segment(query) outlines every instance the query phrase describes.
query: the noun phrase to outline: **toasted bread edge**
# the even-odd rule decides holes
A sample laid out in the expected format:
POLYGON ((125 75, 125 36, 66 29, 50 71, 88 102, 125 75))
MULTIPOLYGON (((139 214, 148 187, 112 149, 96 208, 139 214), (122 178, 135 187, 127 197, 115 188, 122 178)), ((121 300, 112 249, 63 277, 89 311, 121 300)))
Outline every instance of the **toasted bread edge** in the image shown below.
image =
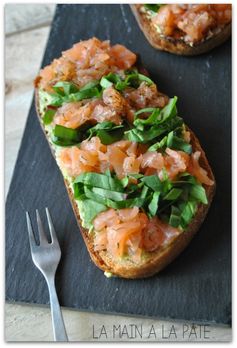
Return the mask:
MULTIPOLYGON (((104 271, 112 273, 112 274, 120 277, 133 279, 149 277, 159 272, 175 259, 187 246, 199 228, 205 218, 211 204, 215 191, 215 184, 212 186, 205 186, 208 201, 207 205, 200 204, 197 213, 186 231, 182 233, 172 241, 172 243, 164 249, 153 252, 149 258, 140 264, 136 264, 130 261, 124 262, 114 262, 105 251, 95 251, 93 243, 93 235, 88 233, 87 229, 83 228, 77 205, 68 181, 64 179, 65 184, 73 210, 75 214, 78 225, 91 258, 97 267, 104 271)), ((215 182, 214 176, 205 154, 198 139, 190 129, 191 137, 191 141, 194 151, 201 151, 200 162, 202 166, 208 173, 209 178, 215 182)), ((35 87, 35 104, 38 117, 40 124, 49 144, 52 155, 55 159, 55 154, 48 137, 43 126, 39 109, 39 104, 38 89, 35 87)))

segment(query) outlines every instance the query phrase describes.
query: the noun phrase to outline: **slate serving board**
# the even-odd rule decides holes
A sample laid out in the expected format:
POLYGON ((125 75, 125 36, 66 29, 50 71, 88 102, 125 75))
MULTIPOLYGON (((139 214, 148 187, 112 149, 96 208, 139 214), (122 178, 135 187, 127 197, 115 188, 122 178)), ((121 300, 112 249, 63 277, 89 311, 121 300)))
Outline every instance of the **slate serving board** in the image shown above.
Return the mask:
POLYGON ((33 215, 35 209, 39 208, 42 215, 45 205, 50 208, 62 250, 62 259, 56 277, 56 284, 61 305, 79 309, 100 312, 121 313, 154 317, 213 322, 230 324, 231 318, 231 45, 230 41, 209 53, 195 58, 185 58, 157 51, 151 47, 138 27, 128 5, 58 5, 42 65, 48 64, 64 50, 72 46, 75 42, 95 36, 101 39, 110 39, 112 43, 122 43, 135 52, 140 53, 145 66, 162 91, 171 96, 175 95, 179 96, 178 109, 188 125, 195 131, 206 151, 216 177, 217 191, 210 211, 201 229, 189 246, 174 262, 158 275, 146 280, 125 280, 116 278, 108 279, 94 265, 91 261, 81 237, 67 196, 62 177, 50 152, 48 145, 40 127, 33 103, 30 111, 16 165, 6 204, 6 300, 42 304, 48 304, 49 300, 47 287, 42 275, 36 269, 31 260, 24 213, 27 209, 33 215))

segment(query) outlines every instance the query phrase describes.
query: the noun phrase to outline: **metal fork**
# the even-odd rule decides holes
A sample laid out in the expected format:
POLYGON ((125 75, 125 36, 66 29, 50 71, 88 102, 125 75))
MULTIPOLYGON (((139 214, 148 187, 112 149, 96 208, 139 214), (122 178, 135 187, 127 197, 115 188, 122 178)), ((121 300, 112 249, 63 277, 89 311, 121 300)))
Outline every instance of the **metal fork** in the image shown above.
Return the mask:
POLYGON ((28 212, 26 212, 26 216, 32 259, 37 268, 41 271, 44 276, 48 286, 50 298, 50 303, 51 309, 54 339, 56 341, 68 341, 63 319, 55 287, 55 275, 61 256, 61 251, 52 221, 48 208, 46 208, 46 212, 50 233, 51 239, 51 243, 49 243, 43 228, 42 222, 39 213, 36 209, 37 225, 38 225, 39 239, 40 243, 37 246, 35 239, 31 223, 30 217, 28 212))

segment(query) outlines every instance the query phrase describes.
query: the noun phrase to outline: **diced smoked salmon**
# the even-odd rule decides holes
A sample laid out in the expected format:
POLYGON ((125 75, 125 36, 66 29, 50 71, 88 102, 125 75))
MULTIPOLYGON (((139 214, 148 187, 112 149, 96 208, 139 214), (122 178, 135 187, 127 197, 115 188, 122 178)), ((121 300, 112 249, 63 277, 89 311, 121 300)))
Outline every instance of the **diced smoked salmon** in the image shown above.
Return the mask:
POLYGON ((197 151, 191 155, 191 158, 190 163, 188 169, 189 173, 196 177, 201 184, 205 184, 210 186, 214 184, 213 180, 209 179, 207 171, 200 166, 199 161, 199 160, 201 153, 200 151, 197 151))

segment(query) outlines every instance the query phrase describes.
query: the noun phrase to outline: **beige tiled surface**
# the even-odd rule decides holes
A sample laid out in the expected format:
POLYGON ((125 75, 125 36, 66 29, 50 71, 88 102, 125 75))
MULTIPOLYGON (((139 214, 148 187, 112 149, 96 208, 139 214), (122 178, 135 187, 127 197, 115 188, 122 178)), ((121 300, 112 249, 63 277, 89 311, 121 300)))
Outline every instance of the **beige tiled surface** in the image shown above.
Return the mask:
MULTIPOLYGON (((56 5, 38 4, 26 4, 22 5, 8 4, 5 8, 5 27, 6 31, 5 48, 5 73, 6 87, 5 110, 5 193, 7 194, 13 170, 33 93, 32 82, 40 66, 50 28, 50 24, 56 5)), ((87 341, 98 341, 100 335, 100 340, 111 341, 125 340, 129 341, 140 340, 152 341, 157 340, 168 341, 167 336, 174 340, 215 341, 231 341, 231 328, 219 326, 209 326, 205 329, 210 331, 204 335, 204 328, 197 325, 194 329, 187 323, 182 323, 136 318, 80 312, 75 310, 63 309, 63 314, 70 341, 82 340, 87 341), (119 324, 121 333, 125 333, 119 337, 119 324), (137 331, 142 332, 142 339, 137 331), (176 334, 170 334, 174 329, 176 334), (134 330, 136 325, 138 331, 134 330)), ((51 317, 49 308, 30 305, 14 304, 7 303, 5 307, 5 341, 52 341, 51 317)))

